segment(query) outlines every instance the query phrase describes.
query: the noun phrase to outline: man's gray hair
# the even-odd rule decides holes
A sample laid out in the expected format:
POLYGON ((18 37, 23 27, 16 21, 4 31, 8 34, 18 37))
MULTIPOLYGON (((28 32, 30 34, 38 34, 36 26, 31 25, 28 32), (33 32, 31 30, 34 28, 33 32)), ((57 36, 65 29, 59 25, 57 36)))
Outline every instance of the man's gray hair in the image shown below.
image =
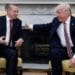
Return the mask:
POLYGON ((15 4, 6 4, 5 7, 6 10, 10 8, 11 5, 18 6, 15 4))
POLYGON ((71 14, 71 8, 69 4, 66 3, 62 4, 57 5, 57 7, 55 9, 56 11, 61 10, 69 11, 71 14))

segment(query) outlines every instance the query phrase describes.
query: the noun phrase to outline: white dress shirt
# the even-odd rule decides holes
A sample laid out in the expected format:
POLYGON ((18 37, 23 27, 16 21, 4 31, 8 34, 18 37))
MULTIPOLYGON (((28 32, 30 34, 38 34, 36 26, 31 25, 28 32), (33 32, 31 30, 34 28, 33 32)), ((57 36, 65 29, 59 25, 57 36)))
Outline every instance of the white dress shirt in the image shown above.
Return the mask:
MULTIPOLYGON (((66 47, 66 43, 64 33, 64 26, 62 22, 57 30, 57 33, 60 39, 61 43, 61 45, 64 47, 66 47)), ((71 17, 67 17, 69 18, 65 21, 66 25, 67 33, 69 38, 70 46, 73 47, 74 46, 72 42, 70 31, 70 21, 71 17)), ((75 57, 75 53, 73 57, 74 59, 75 57)))
POLYGON ((9 43, 10 37, 10 19, 7 15, 6 18, 6 33, 5 40, 8 46, 9 43))
MULTIPOLYGON (((64 33, 64 26, 62 22, 57 30, 57 33, 60 39, 61 43, 62 46, 65 47, 66 47, 66 43, 64 33)), ((65 21, 66 25, 67 32, 69 39, 69 41, 72 48, 73 46, 73 45, 70 33, 70 20, 71 18, 70 17, 65 21)))

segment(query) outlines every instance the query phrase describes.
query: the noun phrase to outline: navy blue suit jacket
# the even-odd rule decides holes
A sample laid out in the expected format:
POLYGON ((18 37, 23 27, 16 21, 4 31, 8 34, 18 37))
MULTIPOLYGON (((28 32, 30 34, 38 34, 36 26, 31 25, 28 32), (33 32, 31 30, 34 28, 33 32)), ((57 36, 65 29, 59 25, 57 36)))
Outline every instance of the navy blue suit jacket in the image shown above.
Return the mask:
MULTIPOLYGON (((12 33, 11 37, 13 45, 14 46, 16 40, 18 40, 21 36, 22 38, 22 33, 21 20, 20 20, 16 18, 16 19, 13 20, 13 24, 12 33)), ((0 19, 0 36, 6 36, 6 16, 1 16, 0 19)), ((1 43, 0 46, 3 46, 1 43)))
MULTIPOLYGON (((58 38, 57 32, 56 32, 58 28, 61 23, 58 19, 56 16, 51 23, 45 24, 39 24, 41 25, 35 24, 34 26, 34 30, 40 31, 38 30, 47 31, 49 32, 49 38, 50 46, 53 47, 62 47, 60 41, 59 36, 58 38)), ((72 41, 74 45, 75 48, 75 17, 71 16, 70 25, 70 32, 72 41)), ((62 36, 61 33, 60 35, 62 36)))

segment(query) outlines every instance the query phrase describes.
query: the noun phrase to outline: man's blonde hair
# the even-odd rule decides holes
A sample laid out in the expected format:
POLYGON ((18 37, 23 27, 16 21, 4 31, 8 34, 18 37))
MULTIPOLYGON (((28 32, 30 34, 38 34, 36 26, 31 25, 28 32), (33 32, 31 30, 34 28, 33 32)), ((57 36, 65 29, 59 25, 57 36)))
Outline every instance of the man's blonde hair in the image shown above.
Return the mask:
POLYGON ((71 8, 69 4, 65 3, 57 5, 55 9, 56 11, 61 10, 67 11, 66 12, 71 14, 71 8))

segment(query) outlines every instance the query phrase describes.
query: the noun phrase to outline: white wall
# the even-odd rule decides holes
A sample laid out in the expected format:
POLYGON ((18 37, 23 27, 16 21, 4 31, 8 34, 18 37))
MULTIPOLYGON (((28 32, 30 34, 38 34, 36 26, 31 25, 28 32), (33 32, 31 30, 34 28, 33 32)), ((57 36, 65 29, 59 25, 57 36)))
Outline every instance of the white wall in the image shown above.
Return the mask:
POLYGON ((0 11, 4 11, 5 9, 4 8, 5 4, 9 3, 13 3, 18 5, 19 6, 20 14, 19 12, 20 17, 19 15, 20 19, 22 19, 23 24, 21 25, 25 25, 25 23, 33 24, 38 23, 47 23, 51 21, 55 15, 54 9, 56 5, 60 3, 61 2, 59 1, 64 2, 62 1, 70 3, 72 8, 72 12, 75 13, 75 0, 0 0, 0 11), (55 3, 52 3, 53 2, 55 3))

